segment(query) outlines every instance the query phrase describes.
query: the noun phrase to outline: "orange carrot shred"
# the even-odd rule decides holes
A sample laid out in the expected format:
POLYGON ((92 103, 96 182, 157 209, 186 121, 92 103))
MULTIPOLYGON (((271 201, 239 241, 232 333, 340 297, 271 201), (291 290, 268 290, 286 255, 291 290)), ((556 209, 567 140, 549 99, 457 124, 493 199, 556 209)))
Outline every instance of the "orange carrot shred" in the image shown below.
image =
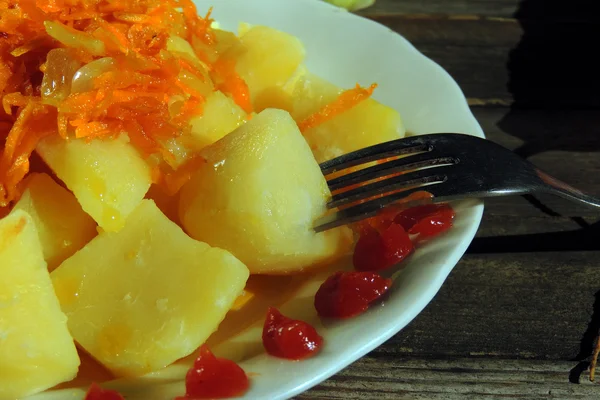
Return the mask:
POLYGON ((223 58, 218 60, 214 65, 214 72, 215 80, 218 82, 217 89, 221 90, 225 93, 230 94, 234 101, 238 105, 247 113, 252 113, 252 106, 248 87, 246 83, 238 74, 235 69, 235 65, 234 60, 223 58))
MULTIPOLYGON (((211 9, 204 17, 199 16, 192 0, 0 0, 0 133, 4 139, 4 145, 0 147, 0 207, 6 206, 17 199, 19 184, 28 172, 30 156, 40 140, 49 135, 56 135, 64 139, 74 138, 111 140, 124 131, 129 135, 130 143, 145 157, 158 156, 158 169, 174 156, 166 150, 165 141, 189 132, 190 119, 202 113, 205 96, 185 75, 192 74, 200 80, 216 79, 215 89, 224 91, 250 115, 252 108, 247 83, 236 73, 234 61, 223 62, 216 67, 206 54, 217 42, 212 27, 211 9), (195 51, 199 60, 196 64, 188 55, 167 49, 170 36, 177 36, 187 40, 195 51), (77 93, 73 76, 60 75, 61 67, 69 56, 75 65, 82 65, 86 72, 77 75, 77 93), (62 55, 53 62, 47 54, 54 49, 64 49, 62 55), (169 112, 170 103, 183 102, 176 112, 169 112), (55 86, 69 84, 73 80, 73 89, 58 90, 55 86)), ((169 187, 178 188, 195 164, 191 162, 180 171, 163 171, 152 175, 170 182, 169 187)))
POLYGON ((357 84, 355 88, 344 91, 333 101, 326 105, 316 112, 298 123, 299 128, 301 132, 311 129, 327 121, 344 112, 349 110, 361 102, 369 98, 377 86, 377 84, 373 84, 368 88, 363 88, 357 84))

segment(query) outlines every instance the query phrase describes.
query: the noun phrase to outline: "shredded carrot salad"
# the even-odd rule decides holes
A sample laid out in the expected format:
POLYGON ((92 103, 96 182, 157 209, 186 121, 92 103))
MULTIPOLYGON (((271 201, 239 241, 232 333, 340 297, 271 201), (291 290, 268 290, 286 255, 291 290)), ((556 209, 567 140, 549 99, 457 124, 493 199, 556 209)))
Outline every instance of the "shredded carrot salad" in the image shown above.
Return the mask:
MULTIPOLYGON (((179 168, 166 142, 190 131, 190 119, 202 114, 205 99, 213 90, 220 90, 231 97, 251 118, 253 110, 248 85, 237 73, 235 60, 219 57, 219 38, 209 11, 205 17, 199 17, 192 0, 0 0, 0 141, 3 145, 0 156, 0 207, 5 207, 18 198, 20 183, 29 171, 29 160, 39 142, 48 136, 59 135, 65 139, 112 139, 125 132, 130 141, 151 164, 153 180, 174 194, 189 177, 192 170, 201 160, 195 158, 179 168)), ((353 107, 370 96, 377 85, 365 89, 358 86, 347 90, 331 103, 299 123, 300 131, 306 131, 353 107)))
POLYGON ((57 134, 65 138, 112 138, 123 132, 127 132, 131 142, 145 156, 157 155, 168 162, 172 155, 165 149, 164 140, 181 135, 189 126, 189 119, 201 113, 206 96, 214 89, 213 79, 219 82, 219 89, 228 94, 247 112, 251 112, 247 85, 236 73, 233 65, 216 65, 214 48, 217 39, 211 26, 210 12, 204 17, 199 17, 192 0, 0 0, 0 131, 4 144, 0 160, 0 206, 5 206, 18 195, 18 185, 29 170, 29 158, 39 141, 47 136, 57 134), (173 35, 186 40, 197 57, 166 50, 173 35))

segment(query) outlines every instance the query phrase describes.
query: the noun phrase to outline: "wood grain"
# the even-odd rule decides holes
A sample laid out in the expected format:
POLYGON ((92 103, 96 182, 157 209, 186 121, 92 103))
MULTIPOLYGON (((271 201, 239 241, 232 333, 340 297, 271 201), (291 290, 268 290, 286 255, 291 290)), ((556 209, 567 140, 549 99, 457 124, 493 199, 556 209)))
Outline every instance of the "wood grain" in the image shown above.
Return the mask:
POLYGON ((594 21, 573 22, 580 18, 588 18, 579 7, 574 9, 564 7, 564 13, 555 19, 548 19, 542 11, 528 11, 522 19, 484 16, 475 14, 459 15, 373 13, 367 16, 401 34, 423 53, 445 68, 457 81, 473 105, 513 105, 530 108, 600 108, 600 60, 590 51, 600 40, 600 25, 594 21))
POLYGON ((383 15, 406 14, 419 14, 474 15, 480 15, 498 17, 511 17, 518 8, 519 0, 461 0, 457 1, 441 0, 377 0, 374 6, 362 12, 365 15, 383 15))
POLYGON ((374 400, 387 399, 459 400, 488 399, 526 399, 530 400, 545 399, 597 399, 598 392, 596 387, 590 384, 580 385, 572 385, 565 378, 565 372, 571 368, 572 363, 534 360, 481 360, 474 358, 440 359, 417 359, 410 357, 368 357, 364 358, 343 372, 296 399, 370 399, 374 400))

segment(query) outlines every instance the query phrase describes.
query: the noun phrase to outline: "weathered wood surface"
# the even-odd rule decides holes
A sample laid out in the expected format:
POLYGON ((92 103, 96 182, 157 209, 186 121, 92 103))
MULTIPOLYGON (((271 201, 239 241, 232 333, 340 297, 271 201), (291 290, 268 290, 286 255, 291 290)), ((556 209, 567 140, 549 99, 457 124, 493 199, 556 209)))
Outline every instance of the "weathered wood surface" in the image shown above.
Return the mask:
MULTIPOLYGON (((483 222, 474 242, 433 301, 410 325, 379 348, 297 399, 600 399, 600 384, 588 382, 588 363, 600 325, 600 213, 563 200, 546 196, 534 198, 500 198, 487 201, 483 222)), ((600 196, 600 65, 594 53, 600 40, 600 3, 592 1, 514 0, 378 0, 375 6, 361 13, 397 31, 453 75, 469 99, 472 110, 489 138, 521 154, 554 176, 600 196)))
POLYGON ((418 1, 412 0, 376 0, 375 5, 362 13, 370 15, 413 14, 440 15, 483 15, 497 17, 511 17, 519 5, 519 0, 422 0, 418 1))
POLYGON ((402 34, 422 52, 440 64, 457 80, 472 105, 511 105, 515 99, 520 107, 600 107, 600 73, 600 62, 594 51, 600 39, 600 26, 597 19, 600 14, 600 3, 592 0, 559 1, 553 0, 451 0, 425 1, 397 0, 380 0, 375 7, 361 12, 365 16, 371 18, 402 34))

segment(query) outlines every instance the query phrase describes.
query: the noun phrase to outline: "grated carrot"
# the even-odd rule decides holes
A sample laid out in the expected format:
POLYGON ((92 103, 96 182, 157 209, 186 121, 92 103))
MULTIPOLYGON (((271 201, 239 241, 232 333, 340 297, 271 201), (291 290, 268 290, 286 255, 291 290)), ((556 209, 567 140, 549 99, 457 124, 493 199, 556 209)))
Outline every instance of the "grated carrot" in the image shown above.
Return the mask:
POLYGON ((221 90, 225 93, 230 94, 236 103, 238 105, 248 114, 252 113, 252 107, 248 87, 245 81, 239 76, 235 70, 235 63, 229 59, 224 58, 218 60, 214 65, 214 71, 213 75, 218 83, 217 88, 221 90))
MULTIPOLYGON (((166 161, 173 157, 163 142, 189 132, 189 120, 202 113, 203 105, 208 94, 198 82, 219 77, 214 90, 222 89, 250 114, 252 110, 247 85, 235 72, 235 64, 229 61, 215 66, 205 51, 213 52, 218 42, 212 28, 211 10, 202 18, 191 0, 0 0, 0 133, 5 141, 0 154, 0 207, 6 206, 17 198, 19 183, 29 171, 29 158, 40 140, 49 135, 57 135, 67 140, 71 138, 111 140, 124 130, 130 137, 130 141, 144 157, 158 156, 160 160, 166 161), (66 57, 70 57, 76 65, 88 66, 92 61, 109 57, 112 62, 87 68, 85 80, 78 83, 79 92, 71 92, 72 71, 61 70, 60 65, 49 65, 46 56, 51 49, 66 49, 66 57), (167 40, 173 35, 186 39, 194 49, 199 61, 182 58, 181 54, 167 51, 167 40), (174 99, 183 103, 175 113, 168 110, 174 99), (46 90, 57 85, 69 85, 67 90, 46 90), (62 98, 52 97, 53 92, 64 93, 62 98)), ((158 165, 166 170, 158 174, 170 189, 182 185, 194 163, 188 164, 179 172, 167 167, 168 163, 159 161, 158 165)), ((208 81, 206 90, 212 90, 212 84, 208 81)))
POLYGON ((352 108, 361 102, 369 98, 377 86, 376 84, 372 84, 369 88, 363 88, 357 84, 355 88, 343 91, 334 101, 326 105, 312 115, 310 115, 300 122, 298 124, 300 131, 304 132, 319 125, 352 108))

